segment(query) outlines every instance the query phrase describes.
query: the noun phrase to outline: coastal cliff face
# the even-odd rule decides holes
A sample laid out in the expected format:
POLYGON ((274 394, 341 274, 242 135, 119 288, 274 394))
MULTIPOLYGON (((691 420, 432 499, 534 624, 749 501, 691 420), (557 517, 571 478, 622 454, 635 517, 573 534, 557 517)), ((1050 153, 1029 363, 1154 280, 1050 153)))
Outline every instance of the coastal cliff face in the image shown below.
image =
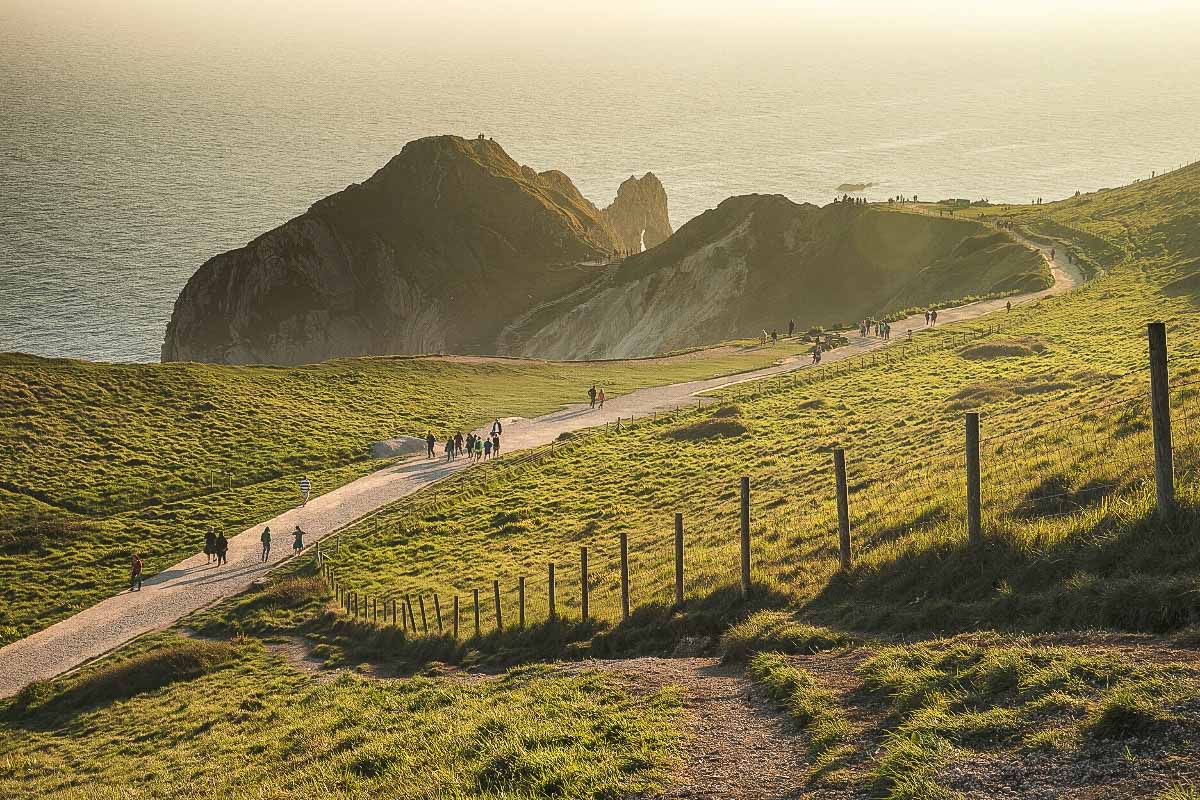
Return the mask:
POLYGON ((1016 289, 1039 288, 1036 254, 976 223, 900 214, 851 204, 799 205, 778 194, 733 197, 684 225, 661 246, 628 259, 570 297, 509 327, 503 340, 507 353, 557 359, 638 357, 759 334, 763 329, 784 332, 790 319, 802 328, 848 322, 915 304, 1016 289))
POLYGON ((177 299, 162 349, 162 360, 232 363, 304 363, 342 356, 439 352, 492 353, 502 326, 538 305, 566 295, 594 281, 613 252, 628 248, 630 227, 645 222, 648 241, 662 232, 667 213, 665 191, 650 174, 603 212, 584 198, 566 175, 553 171, 539 173, 514 161, 494 141, 444 136, 413 141, 371 178, 316 203, 305 213, 242 247, 209 260, 195 273, 177 299))

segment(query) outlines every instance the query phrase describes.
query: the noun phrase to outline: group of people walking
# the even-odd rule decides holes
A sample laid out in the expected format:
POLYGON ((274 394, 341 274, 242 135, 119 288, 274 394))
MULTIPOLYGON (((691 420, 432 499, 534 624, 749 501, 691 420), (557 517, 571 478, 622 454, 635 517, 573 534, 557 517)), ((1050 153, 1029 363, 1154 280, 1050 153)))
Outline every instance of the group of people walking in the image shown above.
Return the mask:
MULTIPOLYGON (((447 438, 443 448, 446 462, 450 462, 464 456, 473 462, 499 457, 501 448, 501 436, 503 432, 503 425, 497 417, 487 435, 470 432, 464 437, 461 431, 447 438)), ((436 454, 437 440, 432 431, 428 431, 425 439, 427 446, 427 458, 433 458, 436 454)))
POLYGON ((930 309, 925 312, 925 323, 927 327, 936 325, 938 314, 936 309, 930 309))
POLYGON ((859 326, 860 336, 865 337, 872 335, 878 338, 890 341, 891 327, 890 323, 868 319, 862 321, 859 326))

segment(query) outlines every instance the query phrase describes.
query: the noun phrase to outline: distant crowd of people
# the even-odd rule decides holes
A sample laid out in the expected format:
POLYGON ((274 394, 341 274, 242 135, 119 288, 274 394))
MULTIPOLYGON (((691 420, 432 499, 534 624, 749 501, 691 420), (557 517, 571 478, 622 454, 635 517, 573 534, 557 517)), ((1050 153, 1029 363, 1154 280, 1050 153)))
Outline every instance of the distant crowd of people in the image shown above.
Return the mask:
MULTIPOLYGON (((443 452, 447 463, 464 456, 473 462, 500 457, 503 426, 498 417, 494 422, 489 433, 484 435, 469 433, 465 436, 460 431, 447 437, 443 446, 443 452)), ((428 430, 425 438, 428 460, 436 457, 438 438, 428 430)))
POLYGON ((890 341, 891 327, 890 323, 876 320, 866 319, 859 323, 859 330, 860 336, 865 337, 872 335, 878 338, 890 341))

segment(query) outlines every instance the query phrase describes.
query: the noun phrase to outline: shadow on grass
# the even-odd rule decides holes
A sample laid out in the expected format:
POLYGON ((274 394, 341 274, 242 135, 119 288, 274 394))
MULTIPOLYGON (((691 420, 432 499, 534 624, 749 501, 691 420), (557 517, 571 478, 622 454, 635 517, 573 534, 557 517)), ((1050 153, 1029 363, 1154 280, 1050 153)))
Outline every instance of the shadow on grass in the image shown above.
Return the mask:
POLYGON ((1105 517, 1089 528, 1050 544, 1022 545, 1009 536, 996 535, 973 547, 963 538, 913 547, 883 564, 862 565, 836 577, 804 608, 820 619, 858 629, 945 633, 989 627, 1029 631, 1100 628, 1159 633, 1200 625, 1200 517, 1195 510, 1184 510, 1167 520, 1151 514, 1132 521, 1105 517))
POLYGON ((786 607, 788 597, 763 587, 756 587, 745 600, 737 587, 721 587, 701 598, 689 598, 681 609, 666 603, 644 605, 633 611, 627 621, 616 624, 603 621, 560 618, 519 627, 515 626, 457 640, 449 633, 410 637, 400 628, 350 620, 329 611, 312 622, 304 632, 336 648, 347 662, 385 664, 402 674, 417 672, 434 663, 500 669, 527 662, 673 654, 682 642, 690 655, 713 652, 723 631, 757 610, 786 607))

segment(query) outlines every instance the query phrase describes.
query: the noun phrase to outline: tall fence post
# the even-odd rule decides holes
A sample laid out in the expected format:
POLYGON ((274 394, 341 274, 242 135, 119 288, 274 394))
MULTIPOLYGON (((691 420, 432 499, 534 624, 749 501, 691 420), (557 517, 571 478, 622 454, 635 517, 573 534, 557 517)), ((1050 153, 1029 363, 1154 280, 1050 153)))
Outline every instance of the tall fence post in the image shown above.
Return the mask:
POLYGON ((586 622, 589 617, 589 596, 588 573, 588 551, 586 546, 580 546, 580 570, 581 592, 581 614, 582 620, 586 622))
POLYGON ((555 565, 551 562, 548 566, 548 614, 549 620, 553 621, 556 615, 555 600, 555 565))
POLYGON ((1151 406, 1155 459, 1155 476, 1157 511, 1164 516, 1174 509, 1175 502, 1170 404, 1170 394, 1165 323, 1160 322, 1148 323, 1149 357, 1151 392, 1151 406))
POLYGON ((750 554, 750 478, 744 475, 740 480, 741 495, 740 522, 741 587, 741 591, 744 598, 749 596, 750 591, 751 577, 750 554))
POLYGON ((852 558, 851 541, 848 508, 848 487, 845 456, 844 448, 835 448, 834 457, 839 535, 840 566, 842 570, 849 570, 852 565, 852 558))
POLYGON ((459 637, 460 605, 459 595, 455 594, 453 597, 452 607, 453 605, 453 618, 452 622, 453 638, 457 641, 459 637))
POLYGON ((391 608, 392 626, 396 628, 397 622, 397 602, 394 597, 391 601, 391 608))
POLYGON ((439 635, 443 635, 443 624, 439 598, 435 592, 433 595, 433 599, 436 621, 439 635))
POLYGON ((683 528, 683 516, 682 512, 677 512, 674 519, 675 523, 674 545, 675 553, 675 598, 677 606, 682 606, 684 601, 684 551, 683 528))
POLYGON ((473 595, 474 619, 474 625, 475 637, 477 638, 481 635, 480 620, 479 589, 472 589, 473 595))
POLYGON ((500 585, 498 580, 493 580, 493 588, 495 612, 496 628, 498 632, 503 630, 503 617, 501 599, 500 585))
POLYGON ((628 549, 628 539, 626 531, 619 533, 620 561, 621 600, 622 610, 622 621, 628 621, 630 609, 629 592, 628 549))
POLYGON ((526 623, 525 577, 520 575, 518 582, 519 619, 519 627, 524 628, 526 623))
POLYGON ((980 451, 980 437, 979 416, 978 412, 968 412, 965 419, 966 435, 966 471, 968 539, 973 544, 979 543, 982 537, 981 518, 980 451))
POLYGON ((428 635, 429 632, 425 607, 423 599, 423 594, 418 594, 418 600, 419 608, 422 619, 422 629, 424 635, 428 635))

